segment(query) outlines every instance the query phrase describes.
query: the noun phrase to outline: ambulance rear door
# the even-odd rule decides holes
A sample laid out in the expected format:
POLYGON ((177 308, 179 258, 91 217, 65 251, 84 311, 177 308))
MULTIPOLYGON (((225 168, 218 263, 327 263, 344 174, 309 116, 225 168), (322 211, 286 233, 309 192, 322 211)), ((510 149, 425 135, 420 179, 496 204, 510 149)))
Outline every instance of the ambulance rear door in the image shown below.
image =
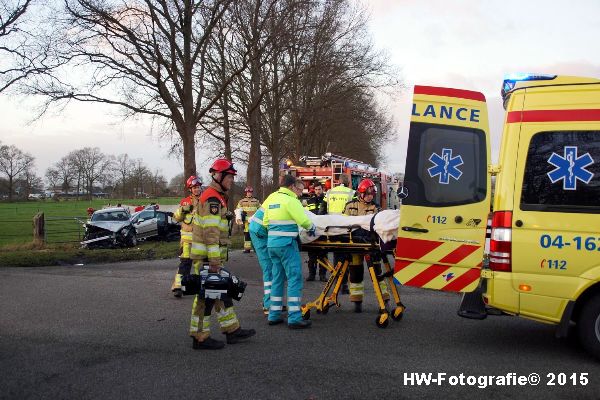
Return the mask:
POLYGON ((487 105, 483 94, 473 91, 426 86, 415 86, 409 135, 404 186, 408 193, 402 204, 396 251, 394 278, 403 285, 458 292, 470 292, 476 289, 481 274, 487 218, 490 211, 491 193, 488 166, 490 155, 487 105))

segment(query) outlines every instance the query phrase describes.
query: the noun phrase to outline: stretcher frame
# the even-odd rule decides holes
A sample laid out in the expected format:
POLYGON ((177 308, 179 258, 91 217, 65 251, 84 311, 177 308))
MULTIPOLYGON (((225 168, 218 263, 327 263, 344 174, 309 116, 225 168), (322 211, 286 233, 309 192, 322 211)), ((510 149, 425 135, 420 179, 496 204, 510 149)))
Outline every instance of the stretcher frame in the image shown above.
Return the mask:
MULTIPOLYGON (((376 325, 381 328, 386 328, 389 324, 390 317, 397 321, 402 318, 406 307, 402 304, 398 289, 393 279, 393 272, 387 256, 390 252, 383 251, 379 243, 379 239, 376 234, 371 233, 371 240, 367 241, 353 240, 353 230, 361 227, 357 225, 350 226, 328 226, 325 230, 325 235, 312 242, 302 244, 302 251, 315 251, 354 254, 358 254, 366 256, 369 275, 371 279, 379 309, 379 313, 375 321, 376 325), (395 306, 391 311, 387 309, 380 285, 379 278, 387 279, 388 286, 395 306), (376 252, 381 256, 382 266, 382 275, 377 276, 370 256, 376 252), (327 234, 330 228, 347 228, 347 236, 331 235, 327 234)), ((327 258, 316 261, 330 272, 330 276, 320 294, 316 299, 301 306, 302 316, 305 320, 310 318, 311 309, 315 307, 316 313, 327 314, 331 306, 341 307, 338 296, 343 283, 343 279, 349 266, 349 259, 345 256, 343 261, 338 261, 337 265, 333 265, 327 258)))

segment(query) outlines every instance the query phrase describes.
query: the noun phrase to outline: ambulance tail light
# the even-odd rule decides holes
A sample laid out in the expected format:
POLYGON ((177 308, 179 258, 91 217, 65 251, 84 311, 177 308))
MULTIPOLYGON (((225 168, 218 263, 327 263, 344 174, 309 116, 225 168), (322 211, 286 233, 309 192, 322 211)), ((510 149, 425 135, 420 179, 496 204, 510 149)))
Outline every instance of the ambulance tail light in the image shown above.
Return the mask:
POLYGON ((511 272, 512 270, 511 258, 512 248, 512 211, 498 211, 493 213, 492 220, 490 244, 489 263, 490 269, 496 271, 511 272))

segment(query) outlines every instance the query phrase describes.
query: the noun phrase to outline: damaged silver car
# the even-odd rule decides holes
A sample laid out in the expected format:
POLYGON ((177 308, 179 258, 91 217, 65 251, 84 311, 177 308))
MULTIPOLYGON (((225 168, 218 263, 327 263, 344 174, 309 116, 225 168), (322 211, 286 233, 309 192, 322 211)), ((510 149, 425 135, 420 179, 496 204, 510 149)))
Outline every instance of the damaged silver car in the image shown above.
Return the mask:
POLYGON ((83 247, 90 248, 98 248, 131 247, 137 245, 136 231, 131 221, 131 216, 128 210, 122 207, 116 207, 114 208, 108 208, 96 211, 92 215, 90 219, 85 224, 85 232, 83 240, 81 243, 83 247))

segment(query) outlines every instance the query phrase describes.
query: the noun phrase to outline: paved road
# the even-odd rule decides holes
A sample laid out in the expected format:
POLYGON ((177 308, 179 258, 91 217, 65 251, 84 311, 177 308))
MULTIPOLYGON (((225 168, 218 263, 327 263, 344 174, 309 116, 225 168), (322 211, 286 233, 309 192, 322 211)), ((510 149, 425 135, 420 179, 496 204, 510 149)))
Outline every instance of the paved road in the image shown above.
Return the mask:
MULTIPOLYGON (((268 327, 259 309, 262 288, 256 256, 233 252, 230 266, 249 284, 245 299, 236 307, 243 326, 256 328, 258 333, 251 341, 229 346, 218 352, 193 351, 187 333, 192 298, 174 299, 168 290, 177 260, 25 269, 0 268, 0 398, 13 399, 45 398, 50 399, 166 399, 325 399, 482 398, 559 398, 598 399, 600 395, 600 364, 586 355, 574 340, 556 340, 551 326, 511 317, 491 317, 484 321, 472 321, 459 318, 455 315, 460 299, 457 295, 407 288, 402 289, 403 302, 409 307, 403 320, 382 331, 374 325, 376 306, 368 284, 364 314, 352 314, 346 298, 341 309, 331 310, 327 316, 313 314, 313 329, 292 332, 283 325, 268 327), (505 375, 512 372, 521 375, 539 373, 542 381, 538 386, 490 386, 485 389, 449 384, 450 375, 505 375), (404 375, 414 373, 447 373, 445 382, 428 386, 404 381, 404 375), (566 373, 568 378, 565 386, 546 386, 548 373, 566 373), (588 384, 572 386, 571 376, 587 372, 588 384)), ((320 283, 306 283, 305 297, 314 297, 320 289, 320 283)))

